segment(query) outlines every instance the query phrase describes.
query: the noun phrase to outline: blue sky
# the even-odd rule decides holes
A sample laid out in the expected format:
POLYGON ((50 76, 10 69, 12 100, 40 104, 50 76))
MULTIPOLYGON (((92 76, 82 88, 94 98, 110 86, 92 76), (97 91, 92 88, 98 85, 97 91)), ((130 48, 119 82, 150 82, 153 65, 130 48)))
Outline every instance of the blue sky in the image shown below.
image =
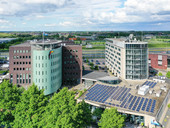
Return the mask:
POLYGON ((125 31, 130 30, 143 31, 147 30, 148 31, 165 30, 170 31, 170 0, 0 0, 0 31, 125 31))

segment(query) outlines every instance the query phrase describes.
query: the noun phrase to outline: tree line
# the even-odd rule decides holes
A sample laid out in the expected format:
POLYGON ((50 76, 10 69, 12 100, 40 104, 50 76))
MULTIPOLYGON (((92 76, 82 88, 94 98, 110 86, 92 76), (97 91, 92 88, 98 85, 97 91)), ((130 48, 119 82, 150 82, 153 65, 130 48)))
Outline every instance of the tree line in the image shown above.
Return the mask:
MULTIPOLYGON (((11 84, 9 81, 5 81, 0 84, 0 128, 8 127, 9 128, 84 128, 91 125, 92 121, 93 112, 92 114, 91 112, 90 106, 83 101, 78 104, 75 98, 75 91, 69 91, 67 87, 62 89, 57 93, 55 93, 51 96, 44 96, 43 90, 39 90, 35 84, 31 85, 26 91, 24 88, 19 88, 15 85, 11 84)), ((99 112, 98 116, 100 116, 100 123, 97 125, 102 128, 111 128, 113 127, 118 128, 123 128, 124 124, 125 117, 119 114, 116 109, 112 108, 113 109, 107 109, 103 112, 99 112)))

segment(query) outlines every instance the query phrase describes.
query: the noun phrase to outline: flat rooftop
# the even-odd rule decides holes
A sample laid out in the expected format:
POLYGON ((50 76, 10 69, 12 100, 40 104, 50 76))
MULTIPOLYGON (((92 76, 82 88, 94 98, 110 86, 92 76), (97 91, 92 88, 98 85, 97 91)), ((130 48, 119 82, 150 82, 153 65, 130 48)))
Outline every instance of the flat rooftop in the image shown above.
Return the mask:
POLYGON ((129 113, 139 115, 139 114, 144 116, 145 115, 156 116, 157 113, 162 104, 169 90, 169 84, 165 83, 157 83, 151 80, 141 80, 137 81, 125 80, 121 80, 123 81, 119 84, 113 85, 100 82, 97 82, 88 89, 79 99, 79 100, 83 100, 83 99, 88 103, 92 105, 107 107, 115 107, 121 112, 129 113), (136 85, 140 85, 141 86, 145 85, 149 86, 150 90, 154 90, 152 94, 147 93, 147 94, 143 96, 138 94, 138 89, 136 89, 136 85), (162 93, 160 97, 156 97, 156 92, 160 91, 161 86, 166 86, 167 90, 167 92, 162 91, 162 93))
POLYGON ((87 79, 94 80, 98 81, 96 80, 99 79, 99 78, 109 76, 109 74, 105 72, 93 71, 83 71, 83 74, 82 79, 87 79))
POLYGON ((31 46, 30 42, 25 42, 23 43, 11 46, 9 47, 24 47, 22 46, 30 47, 31 46))
POLYGON ((117 42, 121 42, 125 44, 147 44, 147 42, 145 42, 137 40, 130 40, 126 38, 107 38, 104 40, 108 40, 114 42, 112 43, 117 42))
POLYGON ((42 40, 36 41, 38 40, 30 40, 28 41, 27 41, 23 43, 11 46, 12 47, 17 47, 30 46, 33 44, 44 45, 58 44, 62 42, 58 40, 46 40, 43 42, 42 40))

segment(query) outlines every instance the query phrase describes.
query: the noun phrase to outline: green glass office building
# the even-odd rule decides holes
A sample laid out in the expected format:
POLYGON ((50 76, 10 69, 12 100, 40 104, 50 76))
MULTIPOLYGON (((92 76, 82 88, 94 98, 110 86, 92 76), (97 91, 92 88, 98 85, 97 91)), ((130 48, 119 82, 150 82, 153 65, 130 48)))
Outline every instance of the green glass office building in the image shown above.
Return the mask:
POLYGON ((38 87, 38 89, 44 89, 44 94, 47 95, 55 92, 61 87, 62 81, 62 47, 57 45, 59 44, 57 42, 53 42, 35 43, 33 42, 31 47, 32 55, 32 77, 33 81, 38 87))

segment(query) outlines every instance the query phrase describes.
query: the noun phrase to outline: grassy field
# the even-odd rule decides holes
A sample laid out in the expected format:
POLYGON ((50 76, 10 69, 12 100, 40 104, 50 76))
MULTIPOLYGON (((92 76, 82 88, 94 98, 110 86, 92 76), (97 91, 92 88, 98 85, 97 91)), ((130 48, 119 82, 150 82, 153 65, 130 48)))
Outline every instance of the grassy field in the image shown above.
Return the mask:
POLYGON ((0 33, 0 38, 3 37, 11 37, 12 35, 13 34, 5 33, 0 33))
POLYGON ((170 47, 170 39, 161 39, 157 38, 159 39, 152 39, 148 40, 148 47, 151 48, 163 48, 170 47))
POLYGON ((86 46, 82 46, 82 49, 85 50, 100 49, 104 49, 103 50, 105 49, 105 45, 101 45, 103 46, 93 46, 93 48, 86 48, 86 46))
POLYGON ((148 43, 148 48, 163 48, 170 47, 170 43, 148 43))

